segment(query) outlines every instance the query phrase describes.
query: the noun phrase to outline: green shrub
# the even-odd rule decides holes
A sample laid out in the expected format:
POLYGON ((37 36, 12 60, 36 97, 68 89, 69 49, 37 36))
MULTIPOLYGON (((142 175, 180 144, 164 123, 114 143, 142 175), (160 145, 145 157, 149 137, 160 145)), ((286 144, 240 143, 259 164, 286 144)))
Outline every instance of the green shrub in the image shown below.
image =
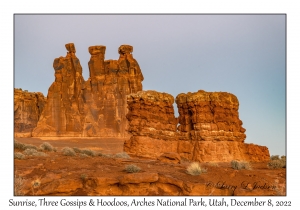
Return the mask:
POLYGON ((231 167, 236 170, 246 169, 247 170, 251 169, 250 163, 249 162, 241 161, 232 160, 231 163, 231 167))
POLYGON ((129 165, 125 166, 125 171, 129 173, 136 173, 140 171, 141 170, 138 166, 131 164, 133 165, 129 165))
POLYGON ((186 173, 194 176, 200 175, 202 173, 206 173, 207 171, 206 169, 202 169, 199 163, 198 162, 194 162, 190 164, 187 169, 186 173))
POLYGON ((44 143, 40 145, 40 147, 42 150, 49 151, 53 151, 54 149, 52 145, 47 142, 44 142, 44 143))
POLYGON ((122 158, 126 159, 131 157, 125 152, 123 152, 121 153, 114 154, 116 155, 113 157, 118 158, 122 158))
POLYGON ((19 152, 15 152, 17 153, 14 153, 14 159, 25 159, 25 155, 19 152))
POLYGON ((76 156, 76 153, 75 152, 72 148, 66 147, 62 149, 62 151, 63 155, 68 156, 76 156))

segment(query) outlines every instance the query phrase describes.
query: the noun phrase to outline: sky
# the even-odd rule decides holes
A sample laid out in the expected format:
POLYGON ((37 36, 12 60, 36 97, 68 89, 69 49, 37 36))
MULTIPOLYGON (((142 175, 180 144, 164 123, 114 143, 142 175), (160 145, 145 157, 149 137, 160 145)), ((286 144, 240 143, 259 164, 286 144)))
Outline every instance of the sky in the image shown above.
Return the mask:
POLYGON ((74 43, 76 48, 76 54, 80 61, 83 71, 83 76, 86 81, 89 77, 88 64, 90 57, 88 46, 99 45, 106 46, 105 59, 119 59, 118 47, 123 44, 133 45, 133 55, 139 64, 144 76, 143 89, 169 93, 175 97, 180 93, 195 92, 199 90, 229 92, 237 96, 240 104, 239 109, 239 115, 245 129, 247 137, 244 143, 252 143, 269 147, 270 155, 286 155, 286 15, 282 14, 272 15, 224 15, 126 15, 24 15, 16 14, 14 18, 14 87, 33 92, 41 92, 47 97, 48 89, 54 80, 53 62, 55 58, 66 55, 65 43, 74 43))

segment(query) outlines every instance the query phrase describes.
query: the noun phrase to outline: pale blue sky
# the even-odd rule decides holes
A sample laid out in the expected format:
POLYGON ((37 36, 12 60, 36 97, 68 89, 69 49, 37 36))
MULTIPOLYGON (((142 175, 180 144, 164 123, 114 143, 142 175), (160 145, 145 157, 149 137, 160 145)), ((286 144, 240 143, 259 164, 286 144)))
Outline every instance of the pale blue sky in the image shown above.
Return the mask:
POLYGON ((141 68, 145 79, 143 83, 143 89, 171 93, 175 98, 179 93, 194 92, 201 89, 208 91, 223 91, 233 93, 238 97, 240 104, 239 114, 246 130, 247 137, 245 142, 268 146, 271 155, 285 155, 286 131, 285 127, 286 123, 286 15, 281 15, 15 15, 14 24, 14 66, 14 77, 15 87, 34 92, 42 91, 46 97, 48 89, 54 79, 53 59, 66 55, 65 43, 74 42, 83 70, 83 75, 86 81, 89 74, 87 64, 90 58, 88 47, 94 45, 106 45, 106 59, 118 59, 118 47, 122 44, 129 44, 134 47, 133 54, 141 68))

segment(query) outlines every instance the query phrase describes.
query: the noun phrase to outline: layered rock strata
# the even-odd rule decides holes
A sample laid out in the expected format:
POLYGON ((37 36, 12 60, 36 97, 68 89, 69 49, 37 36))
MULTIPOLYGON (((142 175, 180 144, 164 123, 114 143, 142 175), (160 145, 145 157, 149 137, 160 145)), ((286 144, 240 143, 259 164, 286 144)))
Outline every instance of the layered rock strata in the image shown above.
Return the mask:
POLYGON ((229 161, 233 160, 262 161, 269 159, 269 152, 267 147, 243 143, 246 137, 245 130, 242 126, 242 122, 239 118, 238 110, 239 106, 238 99, 233 94, 222 92, 211 92, 199 91, 195 93, 179 94, 176 98, 179 113, 178 122, 178 132, 176 129, 177 121, 173 114, 174 112, 172 104, 174 99, 171 95, 164 93, 159 93, 152 91, 141 91, 136 94, 132 94, 127 97, 129 112, 127 116, 129 123, 129 130, 133 135, 129 140, 125 142, 124 150, 134 155, 148 157, 157 158, 164 153, 173 152, 177 153, 183 158, 190 160, 203 162, 206 161, 229 161), (158 110, 156 105, 163 102, 163 95, 168 95, 169 99, 167 105, 163 103, 168 108, 168 115, 166 115, 164 110, 158 110), (171 133, 165 132, 164 127, 156 127, 157 124, 166 126, 172 128, 171 133), (167 122, 161 119, 172 119, 167 122), (149 117, 153 115, 162 117, 149 117), (146 107, 144 104, 150 104, 146 107))
POLYGON ((26 90, 22 91, 24 90, 16 88, 14 90, 14 133, 15 137, 30 137, 32 131, 36 126, 43 110, 44 108, 44 104, 46 103, 46 99, 42 93, 38 92, 29 92, 26 90))
POLYGON ((177 141, 176 132, 177 120, 174 115, 174 107, 173 109, 174 98, 172 95, 165 93, 161 93, 154 91, 141 91, 135 94, 131 94, 127 96, 128 109, 129 109, 127 116, 129 123, 129 131, 133 136, 129 140, 125 141, 124 148, 125 151, 139 156, 152 157, 157 157, 166 152, 177 152, 177 141))
POLYGON ((89 53, 92 55, 88 64, 90 73, 89 79, 85 81, 82 76, 82 68, 78 59, 75 55, 76 51, 73 43, 66 44, 67 54, 65 57, 60 57, 55 59, 53 65, 55 72, 55 80, 50 87, 48 91, 47 103, 36 128, 33 130, 33 136, 67 136, 90 137, 127 137, 128 134, 126 130, 127 126, 126 114, 127 112, 126 95, 132 93, 142 90, 143 75, 137 62, 132 56, 133 47, 128 45, 123 45, 119 47, 119 52, 120 56, 118 60, 105 60, 105 46, 93 46, 89 47, 89 53))

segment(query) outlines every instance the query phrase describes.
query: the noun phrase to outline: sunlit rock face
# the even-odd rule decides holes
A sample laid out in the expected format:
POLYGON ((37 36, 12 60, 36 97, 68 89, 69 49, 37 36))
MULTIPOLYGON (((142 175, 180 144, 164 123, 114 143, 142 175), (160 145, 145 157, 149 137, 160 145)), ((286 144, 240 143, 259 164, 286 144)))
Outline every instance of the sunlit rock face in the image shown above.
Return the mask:
POLYGON ((172 95, 165 93, 161 93, 154 91, 141 91, 135 94, 131 94, 127 96, 127 100, 129 112, 127 116, 129 123, 129 131, 133 136, 125 142, 124 149, 127 152, 135 155, 147 157, 157 157, 166 152, 176 152, 177 145, 176 132, 177 120, 174 115, 174 107, 173 109, 174 98, 172 95))
POLYGON ((133 136, 124 143, 124 150, 132 154, 139 156, 155 158, 159 158, 162 154, 170 152, 179 154, 181 158, 200 162, 209 161, 227 161, 236 160, 259 161, 264 161, 269 159, 269 152, 267 147, 243 143, 246 137, 245 130, 242 126, 242 122, 239 118, 238 110, 239 104, 237 97, 230 93, 222 92, 206 92, 202 90, 195 93, 179 94, 175 100, 178 108, 179 116, 177 120, 174 116, 174 111, 173 107, 174 99, 170 94, 153 91, 142 91, 135 94, 130 94, 127 98, 129 110, 127 117, 129 121, 129 131, 133 136))
POLYGON ((89 79, 85 81, 82 76, 82 68, 78 59, 75 55, 76 51, 73 43, 70 43, 65 45, 68 51, 66 57, 60 57, 55 59, 53 65, 55 72, 55 80, 50 87, 48 91, 47 103, 37 126, 34 130, 33 136, 67 136, 90 137, 128 137, 126 116, 127 110, 126 95, 132 93, 142 90, 143 75, 137 62, 132 56, 133 47, 128 45, 121 45, 118 50, 120 55, 119 60, 105 60, 105 53, 106 47, 99 45, 89 47, 88 51, 92 55, 88 64, 90 75, 89 79))
POLYGON ((37 93, 29 92, 26 90, 22 91, 24 90, 16 88, 14 90, 14 131, 15 137, 30 137, 32 131, 36 126, 43 110, 46 102, 46 99, 42 93, 38 92, 37 93))

